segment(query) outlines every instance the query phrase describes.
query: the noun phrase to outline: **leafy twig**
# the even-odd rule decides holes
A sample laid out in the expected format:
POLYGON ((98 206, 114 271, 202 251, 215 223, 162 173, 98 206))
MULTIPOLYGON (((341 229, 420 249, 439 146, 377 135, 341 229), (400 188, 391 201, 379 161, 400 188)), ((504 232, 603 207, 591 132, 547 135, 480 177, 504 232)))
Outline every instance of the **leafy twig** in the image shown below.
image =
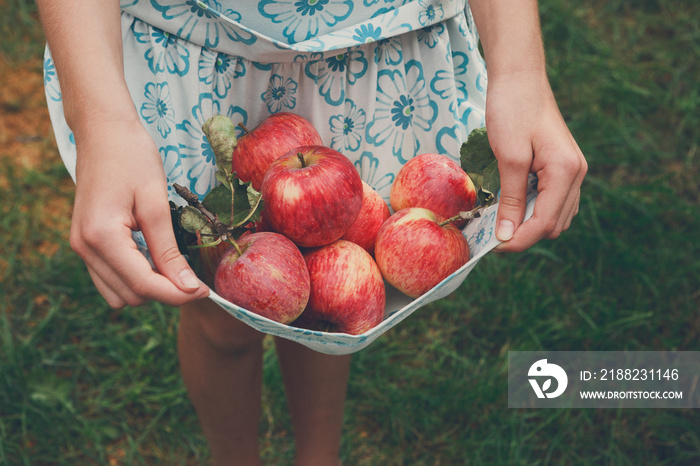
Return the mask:
POLYGON ((182 197, 189 205, 195 208, 207 219, 218 234, 225 240, 231 239, 229 233, 228 227, 214 214, 209 211, 199 200, 197 196, 188 189, 174 182, 173 187, 178 195, 182 197))

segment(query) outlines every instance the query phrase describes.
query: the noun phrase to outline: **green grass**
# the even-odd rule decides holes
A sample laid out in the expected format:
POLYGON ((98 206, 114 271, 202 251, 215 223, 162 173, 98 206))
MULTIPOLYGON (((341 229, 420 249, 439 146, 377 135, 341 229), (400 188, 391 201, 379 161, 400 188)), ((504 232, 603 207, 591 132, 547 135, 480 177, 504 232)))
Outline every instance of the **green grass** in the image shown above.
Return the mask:
POLYGON ((0 42, 0 55, 12 61, 20 61, 32 56, 39 56, 43 47, 43 37, 41 28, 37 27, 37 15, 34 0, 0 0, 0 7, 3 11, 0 15, 0 32, 3 38, 0 42))
MULTIPOLYGON (((516 410, 507 408, 506 353, 511 350, 700 350, 700 248, 698 244, 700 185, 700 85, 700 4, 694 1, 659 0, 646 2, 541 0, 541 11, 552 84, 567 122, 588 159, 591 168, 582 191, 581 210, 567 234, 517 255, 490 254, 482 260, 457 293, 422 309, 354 357, 342 451, 345 465, 545 464, 688 465, 700 463, 700 416, 697 410, 646 409, 610 410, 516 410)), ((38 169, 17 168, 0 153, 0 333, 0 464, 203 464, 209 453, 179 375, 175 347, 177 311, 157 304, 117 311, 108 308, 93 288, 83 265, 56 230, 61 217, 46 210, 57 198, 71 200, 70 183, 52 147, 45 142, 48 163, 38 169), (60 244, 54 255, 40 254, 47 241, 60 244)), ((274 350, 268 344, 264 364, 264 398, 260 438, 266 464, 289 464, 294 456, 291 427, 274 350)))

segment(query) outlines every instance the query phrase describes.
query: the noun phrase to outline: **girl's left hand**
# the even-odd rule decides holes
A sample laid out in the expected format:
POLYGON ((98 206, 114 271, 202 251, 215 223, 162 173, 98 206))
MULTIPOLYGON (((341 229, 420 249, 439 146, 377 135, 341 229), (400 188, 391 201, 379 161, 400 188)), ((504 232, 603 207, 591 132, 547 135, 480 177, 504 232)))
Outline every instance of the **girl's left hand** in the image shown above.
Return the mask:
POLYGON ((503 242, 497 250, 509 252, 521 252, 544 238, 553 240, 569 227, 574 216, 578 213, 581 185, 587 171, 587 163, 561 115, 546 77, 543 72, 521 73, 502 76, 489 76, 486 110, 486 124, 489 140, 498 161, 501 180, 501 189, 497 219, 496 237, 503 242), (538 195, 532 217, 523 222, 526 204, 527 181, 530 173, 538 175, 538 195))

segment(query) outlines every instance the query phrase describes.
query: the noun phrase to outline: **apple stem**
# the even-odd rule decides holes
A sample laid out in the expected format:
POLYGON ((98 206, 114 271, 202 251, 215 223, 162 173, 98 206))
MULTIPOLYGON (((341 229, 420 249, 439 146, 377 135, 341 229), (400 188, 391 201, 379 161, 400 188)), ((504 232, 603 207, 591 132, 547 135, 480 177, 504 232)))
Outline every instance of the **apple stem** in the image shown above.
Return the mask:
POLYGON ((297 156, 301 164, 302 169, 303 168, 307 167, 307 165, 305 161, 304 156, 300 151, 299 153, 298 151, 297 156))
POLYGON ((242 255, 242 251, 240 247, 235 240, 231 237, 230 236, 227 240, 229 243, 233 245, 237 252, 239 257, 242 255))
POLYGON ((442 227, 446 226, 447 224, 455 222, 461 220, 469 220, 480 217, 481 213, 480 213, 483 208, 484 207, 480 206, 470 211, 463 211, 452 217, 438 224, 442 227))
POLYGON ((250 132, 245 125, 241 122, 236 126, 238 126, 243 130, 245 134, 249 134, 250 132))

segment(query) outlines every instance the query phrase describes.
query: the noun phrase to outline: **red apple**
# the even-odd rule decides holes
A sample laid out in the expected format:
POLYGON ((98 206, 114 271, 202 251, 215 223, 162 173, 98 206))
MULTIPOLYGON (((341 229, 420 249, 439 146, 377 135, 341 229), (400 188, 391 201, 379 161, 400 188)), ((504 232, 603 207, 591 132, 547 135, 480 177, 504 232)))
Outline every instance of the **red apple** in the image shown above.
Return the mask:
POLYGON ((262 194, 264 204, 263 217, 273 230, 284 235, 302 247, 314 247, 328 244, 340 238, 354 222, 359 214, 362 204, 362 182, 358 172, 348 158, 333 149, 322 146, 305 146, 294 149, 276 160, 270 167, 263 181, 262 194))
POLYGON ((269 225, 265 220, 264 217, 261 216, 259 220, 255 223, 255 232, 265 232, 272 231, 272 230, 269 225))
POLYGON ((293 325, 308 329, 345 333, 355 335, 364 333, 380 323, 383 319, 386 299, 383 279, 378 267, 370 255, 360 246, 345 240, 338 240, 328 245, 308 251, 304 254, 311 281, 311 291, 308 305, 300 317, 293 325))
POLYGON ((400 210, 387 220, 379 231, 375 248, 375 258, 384 278, 393 286, 412 298, 416 298, 428 291, 469 261, 470 255, 467 241, 461 231, 451 223, 445 223, 443 218, 427 209, 414 207, 400 210))
POLYGON ((347 240, 359 245, 372 255, 374 254, 376 238, 378 232, 382 225, 390 216, 390 211, 387 205, 383 199, 373 188, 363 181, 363 191, 362 206, 359 214, 356 220, 344 234, 341 239, 347 240))
MULTIPOLYGON (((191 254, 198 254, 199 264, 199 275, 202 281, 210 287, 214 287, 214 280, 220 259, 226 252, 230 246, 230 244, 223 241, 214 246, 201 247, 190 251, 191 254)), ((200 235, 197 233, 197 245, 201 246, 203 242, 200 235)))
POLYGON ((254 189, 260 191, 264 176, 271 163, 293 148, 306 145, 322 145, 321 138, 317 130, 304 118, 296 114, 285 112, 281 112, 270 115, 253 129, 247 132, 239 138, 232 154, 232 169, 243 182, 250 181, 254 189))
POLYGON ((279 234, 272 232, 262 232, 246 235, 240 238, 237 243, 241 253, 234 247, 229 248, 220 260, 215 276, 215 291, 226 300, 248 310, 275 321, 287 324, 296 319, 304 309, 308 301, 310 290, 310 280, 303 256, 299 250, 290 240, 279 234))
MULTIPOLYGON (((390 196, 390 203, 395 212, 408 207, 420 207, 428 209, 445 218, 450 218, 462 211, 469 211, 474 208, 476 201, 476 190, 471 180, 461 167, 444 155, 433 153, 426 153, 415 157, 409 161, 402 167, 392 185, 390 196)), ((465 225, 467 221, 463 220, 455 223, 460 228, 465 225)))

